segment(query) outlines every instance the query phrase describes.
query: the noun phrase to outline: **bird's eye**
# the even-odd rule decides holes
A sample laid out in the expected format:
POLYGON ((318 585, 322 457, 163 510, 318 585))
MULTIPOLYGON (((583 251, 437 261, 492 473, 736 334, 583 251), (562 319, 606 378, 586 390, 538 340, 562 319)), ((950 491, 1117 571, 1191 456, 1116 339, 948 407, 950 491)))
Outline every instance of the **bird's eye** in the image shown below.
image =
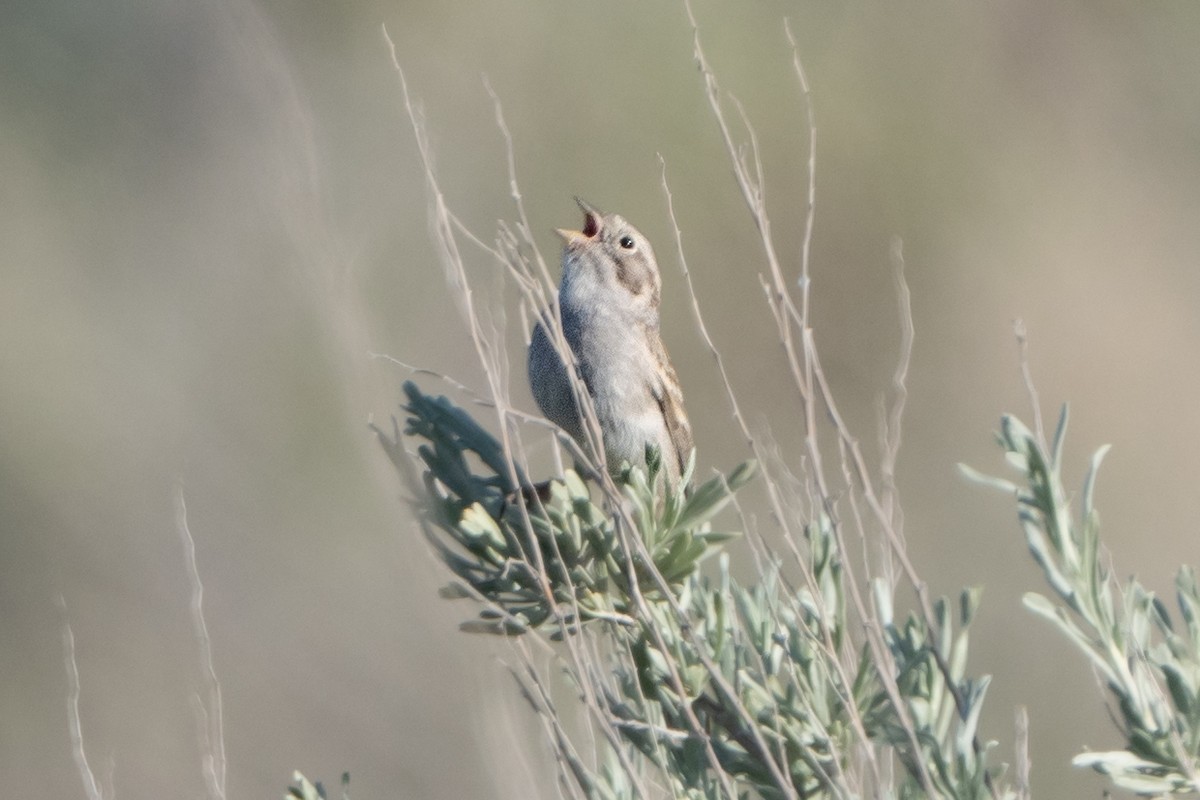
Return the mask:
POLYGON ((634 249, 635 245, 635 241, 631 236, 625 235, 620 238, 619 243, 621 247, 625 249, 630 250, 634 249))

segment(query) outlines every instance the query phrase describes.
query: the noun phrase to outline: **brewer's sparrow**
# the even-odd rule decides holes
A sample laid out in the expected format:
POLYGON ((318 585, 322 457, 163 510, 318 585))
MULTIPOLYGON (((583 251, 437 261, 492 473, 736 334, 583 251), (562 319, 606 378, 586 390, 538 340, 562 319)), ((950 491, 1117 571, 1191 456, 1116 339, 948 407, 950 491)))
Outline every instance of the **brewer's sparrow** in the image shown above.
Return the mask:
MULTIPOLYGON (((684 408, 681 388, 660 336, 659 319, 661 280, 651 245, 639 231, 616 214, 605 214, 577 199, 585 216, 582 230, 557 230, 565 242, 559 301, 564 336, 576 359, 582 383, 591 398, 602 435, 608 469, 617 470, 623 462, 644 466, 647 443, 660 449, 664 471, 671 486, 677 483, 693 448, 692 431, 684 408)), ((528 355, 528 370, 533 396, 544 414, 582 444, 584 439, 581 415, 563 363, 541 323, 534 328, 528 355)))

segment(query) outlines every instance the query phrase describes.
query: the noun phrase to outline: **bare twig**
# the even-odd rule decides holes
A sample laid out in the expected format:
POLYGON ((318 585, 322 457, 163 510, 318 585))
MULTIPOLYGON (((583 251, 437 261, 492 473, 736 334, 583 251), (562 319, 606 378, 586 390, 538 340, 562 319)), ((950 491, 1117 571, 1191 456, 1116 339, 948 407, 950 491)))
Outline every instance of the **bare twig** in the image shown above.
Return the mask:
MULTIPOLYGON (((69 730, 73 755, 83 788, 89 800, 104 800, 105 795, 90 766, 86 755, 79 708, 81 687, 76 657, 74 636, 70 624, 64 621, 63 632, 64 660, 67 672, 68 684, 67 709, 69 730)), ((66 609, 65 598, 59 596, 57 603, 65 615, 66 609)))
POLYGON ((211 642, 203 610, 203 587, 196 562, 195 543, 188 526, 186 505, 182 485, 177 485, 175 501, 176 511, 176 527, 183 545, 187 572, 192 592, 190 604, 193 632, 199 646, 206 688, 206 698, 195 695, 193 705, 197 714, 202 748, 204 752, 203 771, 210 798, 222 800, 226 797, 226 753, 224 739, 222 694, 214 663, 211 642))
MULTIPOLYGON (((912 356, 915 331, 911 306, 911 296, 904 273, 903 242, 897 237, 892 242, 892 255, 894 282, 898 301, 901 335, 900 350, 892 380, 893 397, 889 407, 881 398, 880 427, 880 457, 881 503, 892 524, 900 541, 904 542, 903 510, 899 502, 895 471, 900 449, 903 414, 907 398, 907 378, 912 356)), ((895 586, 891 559, 881 565, 889 584, 895 586)))
POLYGON ((802 240, 801 255, 801 276, 799 282, 802 294, 800 320, 801 326, 807 328, 809 323, 809 306, 811 282, 810 275, 810 258, 815 219, 816 187, 815 175, 816 165, 816 135, 815 114, 808 79, 799 55, 799 48, 791 29, 790 23, 785 18, 784 29, 793 54, 793 65, 803 96, 808 126, 807 195, 805 221, 805 232, 802 240))
POLYGON ((1027 709, 1022 705, 1016 710, 1015 721, 1015 774, 1015 789, 1017 793, 1017 800, 1031 800, 1032 796, 1030 778, 1031 762, 1029 748, 1029 719, 1027 709))

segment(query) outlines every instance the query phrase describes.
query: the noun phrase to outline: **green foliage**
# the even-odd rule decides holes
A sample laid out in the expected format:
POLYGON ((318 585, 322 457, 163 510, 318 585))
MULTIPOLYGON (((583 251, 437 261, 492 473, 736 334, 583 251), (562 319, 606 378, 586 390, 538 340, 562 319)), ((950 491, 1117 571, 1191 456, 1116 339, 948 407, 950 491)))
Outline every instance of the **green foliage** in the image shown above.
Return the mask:
POLYGON ((1195 572, 1183 566, 1176 580, 1177 601, 1183 625, 1177 629, 1165 604, 1133 578, 1121 587, 1106 566, 1099 538, 1099 515, 1093 500, 1099 466, 1108 448, 1095 452, 1084 481, 1077 514, 1062 481, 1062 451, 1068 416, 1065 406, 1049 446, 1013 416, 1004 416, 998 438, 1010 464, 1024 476, 1024 486, 964 469, 970 476, 1015 495, 1029 550, 1045 575, 1053 597, 1031 592, 1024 597, 1026 607, 1052 624, 1083 653, 1110 692, 1116 706, 1113 716, 1128 744, 1123 751, 1080 753, 1073 762, 1109 775, 1117 786, 1145 796, 1171 793, 1200 794, 1200 624, 1200 603, 1195 572))
MULTIPOLYGON (((328 800, 328 795, 325 788, 320 782, 312 783, 301 773, 297 771, 293 775, 294 786, 290 786, 284 800, 328 800)), ((341 800, 349 800, 349 772, 342 774, 341 781, 342 793, 341 800)))
MULTIPOLYGON (((952 607, 943 597, 934 604, 937 635, 932 635, 925 621, 915 615, 909 617, 902 628, 896 628, 887 617, 887 643, 898 669, 897 683, 918 747, 909 747, 909 732, 886 707, 877 717, 883 739, 897 748, 911 776, 928 769, 930 783, 940 796, 952 798, 980 798, 993 796, 992 771, 988 769, 985 750, 977 744, 977 729, 990 677, 969 678, 966 674, 968 643, 967 628, 978 605, 980 590, 970 589, 962 592, 958 606, 960 631, 955 636, 952 607), (919 756, 924 764, 914 763, 913 756, 919 756)), ((926 790, 911 778, 902 788, 900 797, 915 798, 927 796, 926 790)))
MULTIPOLYGON (((711 577, 698 567, 736 533, 711 531, 709 523, 756 471, 751 462, 688 490, 693 464, 678 488, 665 487, 653 452, 647 470, 625 468, 613 492, 568 471, 539 492, 507 458, 495 438, 444 397, 428 397, 408 383, 406 434, 424 440, 415 450, 423 471, 425 519, 430 540, 457 580, 442 593, 447 597, 473 597, 483 605, 478 618, 463 624, 470 631, 511 635, 541 631, 552 637, 593 636, 608 660, 567 667, 567 673, 594 701, 591 711, 613 732, 610 742, 623 757, 588 769, 562 741, 556 743, 561 765, 585 797, 639 797, 638 771, 651 764, 655 783, 675 797, 1000 797, 975 734, 988 679, 966 678, 967 627, 978 603, 977 592, 963 593, 956 634, 951 603, 934 603, 935 629, 919 614, 894 622, 892 589, 880 580, 874 586, 871 619, 881 621, 873 637, 851 629, 846 569, 835 523, 823 513, 805 528, 807 568, 800 586, 791 586, 778 560, 768 564, 753 586, 740 586, 731 574, 728 557, 722 553, 711 577), (892 768, 879 765, 894 756, 902 767, 898 788, 891 785, 892 768)), ((381 438, 394 459, 405 452, 397 435, 381 438)), ((551 715, 533 687, 523 684, 536 711, 551 715)))
POLYGON ((624 487, 646 549, 634 553, 621 543, 615 519, 593 503, 587 484, 572 470, 540 491, 528 483, 517 468, 509 465, 497 440, 444 397, 430 398, 407 382, 407 434, 427 440, 416 451, 425 468, 427 518, 436 533, 429 538, 443 560, 461 582, 443 590, 446 597, 476 597, 488 602, 479 619, 463 626, 474 632, 519 633, 532 626, 551 625, 556 636, 583 621, 600 618, 630 622, 632 588, 653 598, 662 591, 652 576, 660 576, 674 586, 693 574, 698 564, 733 534, 709 531, 706 524, 755 473, 752 461, 742 465, 726 478, 714 478, 691 492, 682 487, 662 493, 659 472, 630 471, 624 487), (468 464, 476 460, 487 474, 476 474, 468 464))

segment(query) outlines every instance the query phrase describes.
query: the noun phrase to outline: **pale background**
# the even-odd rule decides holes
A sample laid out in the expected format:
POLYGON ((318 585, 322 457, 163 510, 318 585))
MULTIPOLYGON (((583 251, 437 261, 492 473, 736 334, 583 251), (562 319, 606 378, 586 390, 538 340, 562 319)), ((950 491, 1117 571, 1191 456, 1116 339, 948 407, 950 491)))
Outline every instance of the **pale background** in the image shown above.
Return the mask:
MULTIPOLYGON (((67 619, 76 633, 85 741, 97 772, 112 770, 118 798, 201 797, 203 789, 191 697, 202 684, 172 503, 178 483, 186 492, 225 705, 230 797, 279 797, 294 767, 332 783, 349 769, 354 798, 479 798, 553 795, 538 743, 499 663, 506 649, 455 631, 471 610, 435 598, 443 574, 404 514, 399 487, 366 428, 393 411, 405 372, 367 354, 377 350, 479 386, 480 374, 428 238, 423 178, 380 26, 389 29, 415 95, 422 97, 448 197, 469 224, 489 238, 497 218, 511 218, 503 151, 481 75, 502 97, 536 237, 553 255, 555 227, 579 224, 572 194, 628 216, 656 242, 664 272, 666 337, 686 392, 705 471, 745 457, 688 308, 664 210, 657 155, 666 158, 700 300, 756 425, 771 424, 786 448, 796 442, 795 418, 757 283, 761 263, 691 57, 691 33, 680 3, 176 0, 39 0, 0 9, 0 700, 0 783, 10 797, 83 797, 68 738, 62 628, 67 619)), ((793 267, 802 216, 806 135, 782 20, 789 16, 811 79, 819 134, 813 314, 828 373, 862 439, 873 442, 873 402, 886 386, 898 345, 888 243, 903 237, 917 331, 900 479, 913 558, 938 593, 982 583, 985 602, 973 636, 972 672, 995 674, 984 725, 1009 760, 1014 706, 1030 706, 1036 796, 1099 797, 1103 782, 1068 765, 1077 750, 1117 746, 1081 656, 1018 606, 1020 592, 1040 587, 1007 499, 963 483, 953 464, 1002 468, 990 435, 1002 411, 1026 411, 1010 326, 1020 316, 1032 332, 1033 365, 1047 409, 1072 401, 1071 479, 1096 445, 1115 445, 1098 486, 1107 542, 1120 569, 1167 593, 1177 563, 1198 560, 1200 331, 1200 5, 1019 1, 961 4, 697 3, 696 14, 722 84, 742 100, 760 136, 779 246, 793 267)), ((533 409, 518 368, 513 396, 533 409)), ((514 364, 522 359, 515 320, 509 332, 514 364)))

